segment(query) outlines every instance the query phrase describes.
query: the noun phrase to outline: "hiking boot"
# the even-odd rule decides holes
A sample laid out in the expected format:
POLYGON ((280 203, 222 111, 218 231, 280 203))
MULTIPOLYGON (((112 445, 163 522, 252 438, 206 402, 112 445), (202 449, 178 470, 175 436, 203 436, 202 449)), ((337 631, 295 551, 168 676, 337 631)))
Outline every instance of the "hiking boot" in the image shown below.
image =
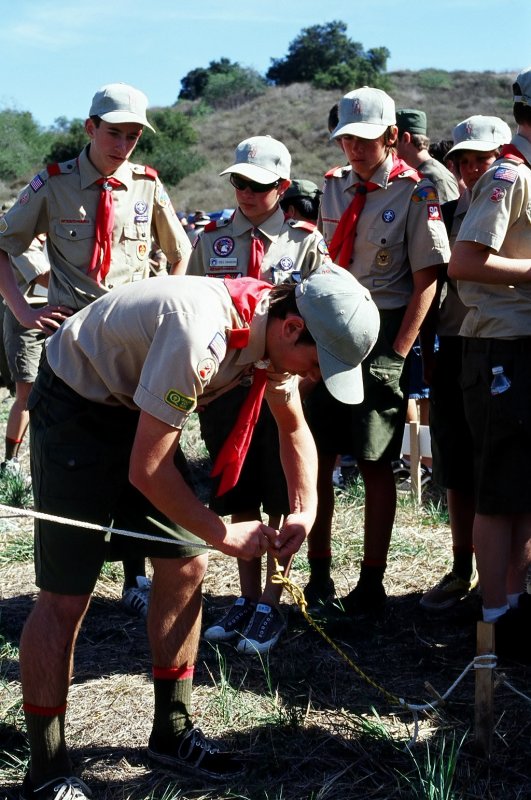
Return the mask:
POLYGON ((476 588, 478 584, 478 575, 476 569, 469 580, 464 580, 451 571, 443 577, 437 585, 423 595, 419 601, 421 606, 426 609, 435 611, 444 610, 452 607, 467 596, 469 592, 476 588))
POLYGON ((243 632, 252 617, 256 607, 256 602, 244 597, 239 597, 221 620, 217 623, 207 628, 203 634, 203 638, 208 641, 215 642, 226 642, 236 638, 243 632))
POLYGON ((350 617, 354 617, 374 615, 379 613, 384 609, 387 597, 383 584, 379 583, 370 584, 358 582, 356 586, 349 594, 342 598, 335 601, 333 605, 340 609, 344 614, 350 617))
POLYGON ((307 613, 317 615, 322 612, 325 605, 333 600, 335 596, 335 587, 332 578, 329 577, 324 580, 319 580, 312 577, 303 590, 307 605, 307 613))
POLYGON ((147 617, 149 602, 149 595, 151 587, 151 581, 144 576, 136 576, 136 586, 127 588, 123 590, 121 603, 125 610, 131 615, 146 619, 147 617))
POLYGON ((255 611, 242 635, 243 637, 237 645, 237 651, 243 654, 268 653, 277 642, 282 632, 286 629, 286 625, 282 616, 279 610, 273 606, 261 603, 258 603, 255 611))
POLYGON ((76 777, 56 777, 34 788, 31 781, 28 772, 24 778, 20 794, 20 800, 89 800, 92 796, 92 792, 84 782, 76 777))
POLYGON ((172 752, 161 752, 150 737, 147 753, 151 760, 176 770, 190 772, 196 775, 213 780, 229 781, 243 774, 243 763, 239 753, 227 751, 221 751, 213 742, 208 740, 199 728, 193 727, 177 737, 172 752))

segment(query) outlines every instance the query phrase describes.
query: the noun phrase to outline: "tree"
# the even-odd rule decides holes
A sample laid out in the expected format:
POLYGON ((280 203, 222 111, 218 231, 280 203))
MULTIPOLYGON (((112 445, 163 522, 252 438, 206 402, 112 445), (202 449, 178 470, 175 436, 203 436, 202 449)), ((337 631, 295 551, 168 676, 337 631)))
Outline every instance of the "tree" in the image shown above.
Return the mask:
POLYGON ((266 80, 257 72, 249 68, 245 68, 235 65, 229 72, 222 74, 210 74, 203 95, 203 101, 216 110, 235 108, 263 94, 266 89, 266 80))
POLYGON ((0 112, 0 179, 8 181, 28 178, 38 170, 43 168, 51 134, 42 131, 29 112, 23 112, 7 109, 0 112))
POLYGON ((157 131, 156 135, 148 130, 144 131, 134 152, 134 160, 141 163, 146 163, 154 167, 159 173, 162 181, 169 186, 175 185, 187 175, 199 169, 204 164, 204 159, 194 151, 198 136, 186 116, 172 108, 165 108, 150 112, 150 119, 157 131))
POLYGON ((202 97, 207 86, 209 78, 214 75, 221 75, 229 73, 235 68, 241 69, 238 63, 233 63, 227 58, 222 58, 218 61, 211 61, 208 68, 197 68, 189 72, 181 81, 181 89, 178 99, 183 100, 195 100, 202 97))
POLYGON ((283 59, 272 59, 272 64, 266 75, 268 80, 278 85, 286 85, 296 82, 310 82, 321 88, 342 90, 365 84, 382 85, 381 73, 385 70, 389 51, 384 47, 377 48, 364 52, 362 45, 349 39, 346 34, 347 24, 341 21, 333 21, 322 25, 317 25, 303 29, 289 47, 287 56, 283 59))
POLYGON ((77 118, 73 120, 69 121, 64 117, 60 117, 55 122, 54 128, 57 132, 51 145, 47 155, 47 163, 54 163, 66 161, 76 158, 88 141, 88 137, 85 131, 84 120, 77 118))

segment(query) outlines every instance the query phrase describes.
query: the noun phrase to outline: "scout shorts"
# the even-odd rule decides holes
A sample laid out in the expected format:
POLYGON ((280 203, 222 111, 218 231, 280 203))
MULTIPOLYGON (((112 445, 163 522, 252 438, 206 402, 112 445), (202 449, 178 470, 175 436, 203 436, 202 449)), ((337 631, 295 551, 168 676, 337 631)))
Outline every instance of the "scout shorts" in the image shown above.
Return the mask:
MULTIPOLYGON (((29 399, 32 479, 36 510, 76 521, 86 521, 119 529, 168 538, 168 544, 114 534, 95 532, 72 525, 40 520, 35 524, 35 561, 37 585, 42 589, 60 594, 83 595, 92 592, 104 561, 122 560, 130 555, 163 558, 181 558, 195 556, 204 552, 199 539, 170 521, 130 484, 128 478, 130 456, 139 414, 122 406, 109 406, 85 400, 54 375, 47 363, 43 362, 29 399), (171 543, 172 534, 187 543, 183 545, 171 543)), ((180 467, 179 456, 175 466, 180 467)))
POLYGON ((476 511, 481 514, 528 514, 531 510, 531 471, 529 467, 531 448, 531 338, 524 338, 513 340, 465 338, 464 343, 462 381, 465 411, 473 440, 476 511), (512 384, 503 394, 491 395, 492 368, 496 366, 503 366, 505 374, 512 384))
POLYGON ((18 382, 33 383, 37 375, 45 334, 38 330, 25 328, 21 325, 8 307, 5 311, 3 326, 4 347, 9 368, 13 381, 18 382))
MULTIPOLYGON (((270 516, 288 515, 289 511, 289 501, 286 482, 280 458, 278 428, 265 400, 260 413, 237 485, 220 497, 215 496, 220 479, 214 480, 209 507, 221 516, 263 509, 264 513, 270 516)), ((247 385, 238 385, 205 407, 199 414, 201 432, 213 463, 233 426, 249 390, 247 385)))
POLYGON ((409 359, 405 359, 394 351, 392 345, 399 329, 405 309, 380 311, 380 332, 375 347, 362 363, 364 390, 364 399, 361 404, 348 405, 335 400, 326 389, 323 382, 319 383, 306 399, 305 406, 308 423, 314 436, 318 451, 329 454, 348 453, 357 458, 372 461, 398 459, 401 451, 409 392, 409 359))

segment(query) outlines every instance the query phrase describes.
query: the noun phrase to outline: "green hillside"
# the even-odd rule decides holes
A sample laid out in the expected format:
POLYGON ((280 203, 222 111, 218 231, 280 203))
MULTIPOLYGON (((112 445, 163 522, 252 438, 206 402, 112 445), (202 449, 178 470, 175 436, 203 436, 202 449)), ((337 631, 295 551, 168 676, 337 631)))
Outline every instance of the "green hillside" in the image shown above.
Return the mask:
MULTIPOLYGON (((339 98, 335 92, 314 89, 308 84, 293 84, 286 87, 272 87, 261 97, 234 110, 218 111, 193 121, 200 138, 197 148, 207 161, 200 171, 186 177, 171 193, 176 208, 212 210, 233 205, 234 195, 227 177, 219 177, 219 172, 231 163, 235 147, 239 141, 251 135, 269 134, 283 141, 291 152, 293 160, 292 176, 310 178, 319 184, 325 171, 343 160, 335 144, 329 142, 326 124, 329 109, 339 98)), ((425 70, 418 72, 403 71, 388 74, 389 90, 398 107, 423 108, 428 113, 429 134, 432 139, 450 138, 453 125, 473 114, 488 114, 500 116, 514 128, 512 116, 511 85, 515 75, 503 73, 448 72, 437 70, 425 70)))

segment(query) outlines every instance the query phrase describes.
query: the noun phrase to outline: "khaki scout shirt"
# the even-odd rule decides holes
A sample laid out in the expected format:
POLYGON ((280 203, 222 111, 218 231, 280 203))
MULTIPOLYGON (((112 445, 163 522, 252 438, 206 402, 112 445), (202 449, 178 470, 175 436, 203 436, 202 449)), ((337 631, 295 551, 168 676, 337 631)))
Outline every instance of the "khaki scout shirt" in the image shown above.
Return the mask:
MULTIPOLYGON (((486 246, 501 256, 517 260, 531 258, 531 168, 504 157, 496 161, 478 181, 473 189, 471 205, 462 224, 457 240, 476 242, 486 246)), ((513 285, 505 285, 458 281, 459 295, 469 310, 461 328, 461 335, 469 337, 514 338, 531 335, 531 284, 527 282, 513 285)), ((531 164, 531 143, 518 134, 511 141, 531 164)))
POLYGON ((47 293, 46 287, 35 283, 36 278, 46 274, 50 271, 50 266, 45 247, 41 241, 36 237, 32 242, 26 252, 19 256, 14 257, 10 255, 10 261, 15 270, 18 286, 29 304, 42 304, 46 303, 47 293))
POLYGON ((440 204, 445 203, 459 198, 459 188, 456 179, 448 169, 436 159, 431 158, 424 161, 418 166, 417 170, 422 176, 433 183, 437 191, 440 204))
MULTIPOLYGON (((244 327, 223 282, 188 276, 166 276, 117 289, 66 320, 58 331, 46 342, 48 362, 57 375, 84 398, 108 405, 124 405, 132 409, 139 408, 174 428, 181 428, 187 417, 196 407, 205 405, 240 382, 242 375, 251 372, 254 364, 264 358, 268 305, 268 296, 258 305, 251 323, 249 346, 239 350, 228 348, 227 330, 244 327)), ((286 402, 296 390, 296 380, 292 375, 270 373, 265 393, 274 393, 286 402)))
POLYGON ((188 274, 215 277, 246 277, 251 249, 251 233, 258 230, 266 248, 261 268, 260 279, 276 285, 290 278, 299 281, 321 265, 330 261, 328 250, 321 233, 310 223, 285 218, 284 212, 279 207, 273 214, 256 228, 238 208, 230 220, 220 221, 213 226, 208 226, 196 239, 188 267, 188 274))
POLYGON ((36 234, 47 233, 48 253, 51 266, 51 274, 48 295, 50 303, 63 305, 78 310, 115 287, 149 276, 149 254, 154 237, 172 264, 187 256, 191 247, 162 184, 157 177, 146 174, 146 167, 125 162, 113 174, 124 185, 113 191, 115 217, 110 270, 101 287, 87 275, 94 247, 95 221, 101 188, 94 182, 102 177, 89 160, 87 146, 77 159, 56 165, 60 173, 50 175, 48 170, 41 171, 21 192, 16 203, 0 221, 0 248, 15 256, 25 252, 36 234))
MULTIPOLYGON (((365 206, 358 219, 353 263, 348 269, 369 292, 380 310, 404 307, 409 303, 413 286, 411 273, 428 267, 447 263, 449 259, 449 245, 436 191, 432 183, 426 180, 418 182, 407 177, 407 171, 389 183, 388 179, 392 166, 392 157, 388 156, 370 179, 381 188, 367 193, 365 206)), ((352 201, 356 184, 361 180, 350 166, 343 166, 328 174, 324 184, 318 225, 323 232, 326 242, 330 243, 342 214, 352 201)))

